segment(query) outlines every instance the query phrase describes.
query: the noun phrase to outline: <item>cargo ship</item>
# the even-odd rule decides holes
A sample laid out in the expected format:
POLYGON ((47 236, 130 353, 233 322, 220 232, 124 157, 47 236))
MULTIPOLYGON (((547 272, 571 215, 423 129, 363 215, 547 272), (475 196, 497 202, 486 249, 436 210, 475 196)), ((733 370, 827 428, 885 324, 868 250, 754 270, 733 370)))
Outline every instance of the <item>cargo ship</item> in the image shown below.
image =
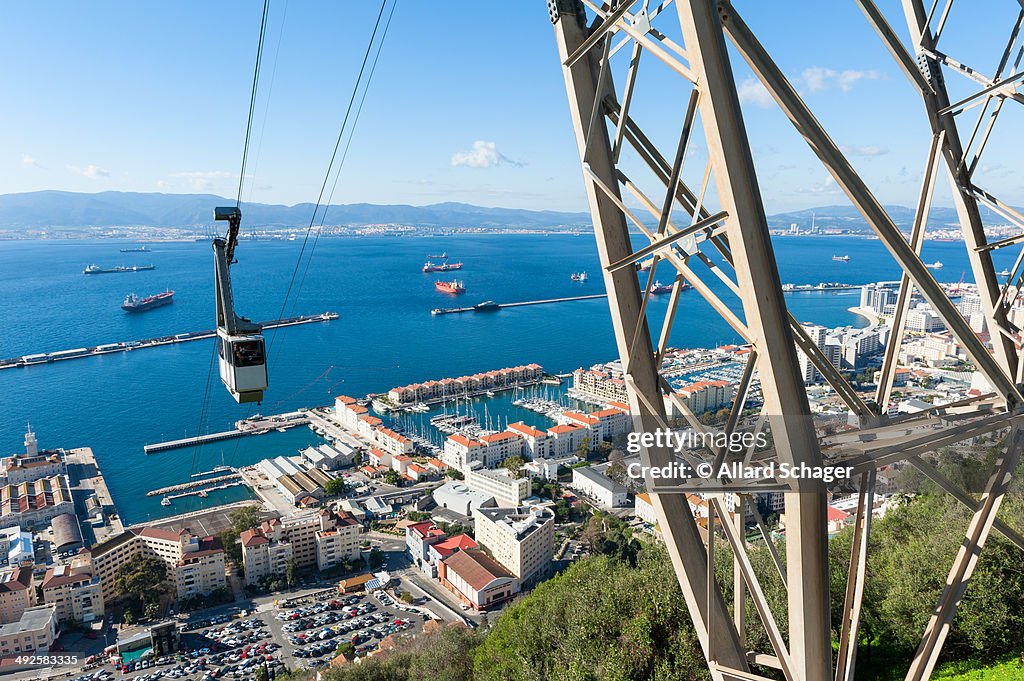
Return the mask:
POLYGON ((446 263, 436 264, 428 260, 424 265, 422 269, 423 273, 440 272, 447 272, 461 269, 464 264, 460 262, 456 263, 446 263))
POLYGON ((173 302, 174 291, 170 290, 164 292, 143 298, 139 298, 135 293, 128 294, 121 305, 122 309, 128 312, 142 312, 169 304, 173 302))
POLYGON ((656 281, 654 285, 651 289, 651 295, 658 295, 672 292, 673 284, 663 284, 662 285, 660 281, 656 281))
POLYGON ((848 255, 833 255, 832 259, 833 261, 842 262, 849 262, 850 258, 848 255))
POLYGON ((438 255, 427 255, 427 260, 447 260, 448 256, 446 251, 438 255))
POLYGON ((152 251, 144 245, 134 248, 126 248, 120 249, 120 253, 146 253, 152 251))
POLYGON ((112 268, 102 268, 94 264, 88 266, 83 270, 83 274, 117 273, 142 271, 155 269, 154 265, 119 266, 112 268))
POLYGON ((462 281, 458 280, 453 280, 449 282, 439 281, 435 282, 435 288, 439 291, 445 293, 460 294, 466 291, 462 281))

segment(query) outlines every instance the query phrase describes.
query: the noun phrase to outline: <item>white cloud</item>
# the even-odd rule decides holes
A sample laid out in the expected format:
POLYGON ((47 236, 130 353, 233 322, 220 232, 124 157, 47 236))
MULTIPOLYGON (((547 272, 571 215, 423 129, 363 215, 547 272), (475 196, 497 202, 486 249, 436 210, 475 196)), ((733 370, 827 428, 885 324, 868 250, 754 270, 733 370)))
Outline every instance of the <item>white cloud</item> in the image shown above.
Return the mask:
POLYGON ((521 168, 523 164, 510 159, 497 150, 495 142, 478 140, 473 143, 471 151, 455 152, 451 158, 451 165, 485 169, 503 164, 521 168))
POLYGON ((97 179, 101 177, 110 177, 110 172, 91 163, 83 168, 69 165, 66 169, 90 179, 97 179))
POLYGON ((739 84, 738 91, 738 95, 741 103, 750 103, 762 108, 767 108, 771 106, 773 102, 771 96, 758 79, 752 77, 748 77, 739 84))
MULTIPOLYGON (((235 178, 236 174, 226 171, 187 171, 171 173, 167 177, 183 181, 192 191, 208 191, 224 184, 222 181, 230 178, 235 178)), ((164 183, 160 188, 167 188, 170 183, 164 183)))
POLYGON ((840 147, 843 152, 848 155, 873 157, 887 154, 889 150, 878 145, 844 145, 840 147))
POLYGON ((815 66, 805 69, 802 73, 800 79, 804 89, 811 93, 835 86, 845 93, 850 91, 859 80, 878 80, 882 78, 881 72, 871 70, 851 70, 837 71, 826 67, 815 66))
POLYGON ((35 167, 40 168, 42 167, 34 157, 28 154, 22 154, 21 161, 23 165, 35 167))

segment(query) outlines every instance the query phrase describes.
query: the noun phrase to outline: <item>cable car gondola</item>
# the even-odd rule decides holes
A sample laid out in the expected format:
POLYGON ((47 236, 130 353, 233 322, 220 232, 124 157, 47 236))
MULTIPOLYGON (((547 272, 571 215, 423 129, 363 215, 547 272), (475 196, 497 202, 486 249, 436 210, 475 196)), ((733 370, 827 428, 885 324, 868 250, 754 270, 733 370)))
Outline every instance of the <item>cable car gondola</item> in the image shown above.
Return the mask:
POLYGON ((236 207, 217 207, 215 211, 215 221, 227 220, 229 224, 227 238, 217 238, 212 241, 215 258, 218 360, 220 375, 222 381, 237 403, 261 402, 268 384, 265 345, 261 326, 249 319, 235 315, 229 268, 234 261, 234 251, 237 241, 241 217, 240 209, 236 207))

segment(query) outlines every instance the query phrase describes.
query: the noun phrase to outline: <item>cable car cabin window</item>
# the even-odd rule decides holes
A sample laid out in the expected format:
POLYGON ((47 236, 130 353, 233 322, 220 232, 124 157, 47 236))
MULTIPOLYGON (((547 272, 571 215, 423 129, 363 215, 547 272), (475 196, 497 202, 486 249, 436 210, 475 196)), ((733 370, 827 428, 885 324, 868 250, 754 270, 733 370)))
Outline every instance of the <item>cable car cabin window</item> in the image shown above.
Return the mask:
POLYGON ((265 364, 264 345, 262 340, 250 340, 248 341, 232 341, 232 348, 233 352, 232 363, 235 367, 242 367, 259 366, 265 364))

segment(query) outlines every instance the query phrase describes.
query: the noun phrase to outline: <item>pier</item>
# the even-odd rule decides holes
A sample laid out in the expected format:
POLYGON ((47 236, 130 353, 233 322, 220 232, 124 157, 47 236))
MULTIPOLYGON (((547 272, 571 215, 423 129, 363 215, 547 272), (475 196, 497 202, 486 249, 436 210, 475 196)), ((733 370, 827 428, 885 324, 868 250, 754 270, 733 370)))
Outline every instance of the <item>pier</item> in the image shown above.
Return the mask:
POLYGON ((241 476, 237 471, 232 473, 202 480, 194 480, 189 482, 173 485, 152 490, 146 493, 146 496, 157 496, 173 492, 177 492, 194 489, 198 487, 203 487, 229 481, 240 480, 241 476))
POLYGON ((303 411, 298 411, 266 417, 259 416, 238 421, 235 429, 144 445, 145 455, 173 449, 205 444, 250 435, 257 435, 266 433, 272 430, 282 431, 290 428, 310 423, 308 413, 303 411))
MULTIPOLYGON (((0 369, 5 369, 45 364, 74 359, 149 348, 212 338, 216 335, 216 330, 204 330, 133 341, 127 341, 46 353, 31 354, 13 358, 0 359, 0 369)), ((337 312, 325 312, 318 314, 292 317, 260 322, 261 327, 265 330, 334 320, 340 318, 337 312)))
POLYGON ((522 306, 548 304, 605 298, 608 294, 593 294, 588 295, 549 299, 503 303, 497 304, 481 309, 475 306, 456 308, 437 308, 431 311, 432 315, 454 314, 468 312, 491 312, 501 309, 522 306))

